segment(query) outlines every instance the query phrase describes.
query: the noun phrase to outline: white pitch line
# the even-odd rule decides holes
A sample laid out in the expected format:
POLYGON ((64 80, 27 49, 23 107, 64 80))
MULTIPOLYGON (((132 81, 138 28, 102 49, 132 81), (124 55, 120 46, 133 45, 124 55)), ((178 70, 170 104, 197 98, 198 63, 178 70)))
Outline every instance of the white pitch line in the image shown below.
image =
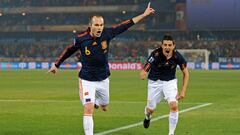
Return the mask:
MULTIPOLYGON (((113 103, 117 103, 121 104, 123 103, 130 104, 128 103, 133 104, 146 104, 146 101, 110 101, 111 103, 109 104, 113 103)), ((178 102, 178 104, 204 104, 207 102, 178 102)), ((158 104, 169 104, 166 102, 161 102, 158 104)))
MULTIPOLYGON (((94 134, 96 135, 104 135, 115 132, 122 130, 123 130, 135 127, 142 125, 142 122, 138 122, 138 123, 133 124, 117 128, 109 130, 102 132, 94 134)), ((192 107, 179 111, 179 113, 182 113, 194 110, 205 107, 213 104, 211 103, 206 103, 204 104, 192 107)), ((166 118, 170 115, 167 114, 167 115, 160 116, 155 118, 151 120, 151 122, 159 120, 165 118, 166 118)))

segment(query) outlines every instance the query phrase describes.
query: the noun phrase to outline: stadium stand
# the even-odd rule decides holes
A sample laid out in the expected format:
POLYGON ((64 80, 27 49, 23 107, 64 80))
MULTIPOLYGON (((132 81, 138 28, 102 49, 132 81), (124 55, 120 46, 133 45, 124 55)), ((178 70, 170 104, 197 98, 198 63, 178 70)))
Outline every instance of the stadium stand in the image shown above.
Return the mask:
POLYGON ((126 0, 114 0, 116 1, 110 0, 66 0, 40 0, 42 1, 36 0, 21 0, 17 1, 7 0, 2 0, 0 4, 0 7, 36 7, 43 7, 50 6, 48 7, 66 6, 78 6, 95 5, 132 5, 147 2, 144 0, 130 0, 132 1, 126 0))
MULTIPOLYGON (((132 0, 134 1, 122 0, 115 1, 109 0, 40 0, 21 0, 17 1, 7 0, 2 0, 0 4, 0 61, 54 61, 61 51, 68 45, 72 43, 73 36, 82 30, 87 29, 88 17, 96 13, 95 11, 85 11, 83 7, 96 6, 100 8, 97 10, 98 14, 104 15, 107 26, 110 26, 119 23, 124 20, 133 17, 141 11, 140 5, 146 4, 145 0, 132 0), (24 12, 25 8, 56 9, 54 13, 44 10, 40 10, 39 13, 24 12), (83 13, 78 11, 79 9, 72 12, 63 12, 61 11, 68 7, 78 7, 83 9, 83 13), (120 7, 125 6, 126 10, 107 11, 103 10, 111 7, 120 7), (131 10, 132 6, 136 7, 136 10, 131 10), (8 12, 4 12, 4 9, 9 9, 8 12), (16 11, 23 11, 16 13, 12 12, 11 11, 16 11)), ((116 38, 111 45, 109 57, 110 61, 143 61, 148 55, 148 49, 156 48, 160 43, 162 36, 167 33, 172 34, 177 41, 177 49, 208 49, 210 52, 210 62, 233 61, 240 62, 239 57, 240 59, 240 30, 208 30, 204 29, 196 30, 181 30, 176 28, 175 24, 176 22, 175 7, 177 3, 176 0, 164 0, 159 3, 152 4, 154 5, 164 5, 158 8, 161 12, 157 11, 157 15, 146 19, 128 32, 116 38)), ((74 59, 70 59, 70 61, 74 61, 74 59)))

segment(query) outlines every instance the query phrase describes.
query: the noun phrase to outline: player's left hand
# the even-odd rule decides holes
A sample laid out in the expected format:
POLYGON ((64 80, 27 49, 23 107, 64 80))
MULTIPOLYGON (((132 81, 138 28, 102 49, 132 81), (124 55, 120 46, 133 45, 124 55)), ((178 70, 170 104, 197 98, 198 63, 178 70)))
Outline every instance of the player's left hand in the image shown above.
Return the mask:
POLYGON ((186 93, 184 93, 186 92, 182 90, 179 94, 178 92, 176 99, 178 100, 182 100, 181 99, 185 98, 186 93))
POLYGON ((152 8, 151 7, 151 2, 149 2, 147 7, 144 13, 142 14, 145 16, 147 16, 154 13, 156 11, 152 8))

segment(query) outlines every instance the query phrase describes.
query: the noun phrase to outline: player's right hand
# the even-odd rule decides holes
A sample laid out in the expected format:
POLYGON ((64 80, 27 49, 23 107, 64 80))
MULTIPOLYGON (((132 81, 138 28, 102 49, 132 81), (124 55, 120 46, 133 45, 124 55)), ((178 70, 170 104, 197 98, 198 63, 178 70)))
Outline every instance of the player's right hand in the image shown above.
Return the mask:
POLYGON ((146 8, 144 13, 142 14, 145 16, 147 16, 154 13, 155 11, 151 6, 151 2, 149 2, 147 8, 146 8))
POLYGON ((140 79, 144 80, 146 78, 147 74, 147 72, 143 70, 140 72, 140 79))
POLYGON ((54 63, 50 69, 49 69, 47 73, 53 73, 53 74, 57 73, 57 68, 54 63))
POLYGON ((184 98, 186 94, 185 95, 185 91, 181 90, 180 93, 178 91, 176 98, 178 100, 180 100, 184 98))

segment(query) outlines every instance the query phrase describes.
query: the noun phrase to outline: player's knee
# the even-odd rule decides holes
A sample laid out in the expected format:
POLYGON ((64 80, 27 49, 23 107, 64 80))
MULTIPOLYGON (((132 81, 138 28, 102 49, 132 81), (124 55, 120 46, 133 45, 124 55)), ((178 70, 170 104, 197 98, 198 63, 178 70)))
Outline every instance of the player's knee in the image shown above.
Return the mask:
POLYGON ((151 114, 154 112, 154 109, 147 108, 147 112, 151 114))
POLYGON ((151 101, 148 101, 146 108, 146 111, 149 113, 153 113, 155 110, 157 103, 153 101, 149 100, 151 101))
POLYGON ((107 106, 109 105, 101 105, 101 107, 103 111, 107 111, 108 110, 107 106))
POLYGON ((94 107, 93 103, 88 103, 84 105, 84 115, 92 115, 93 113, 94 107))
POLYGON ((177 112, 178 111, 178 107, 177 102, 170 102, 170 111, 173 112, 177 112))

